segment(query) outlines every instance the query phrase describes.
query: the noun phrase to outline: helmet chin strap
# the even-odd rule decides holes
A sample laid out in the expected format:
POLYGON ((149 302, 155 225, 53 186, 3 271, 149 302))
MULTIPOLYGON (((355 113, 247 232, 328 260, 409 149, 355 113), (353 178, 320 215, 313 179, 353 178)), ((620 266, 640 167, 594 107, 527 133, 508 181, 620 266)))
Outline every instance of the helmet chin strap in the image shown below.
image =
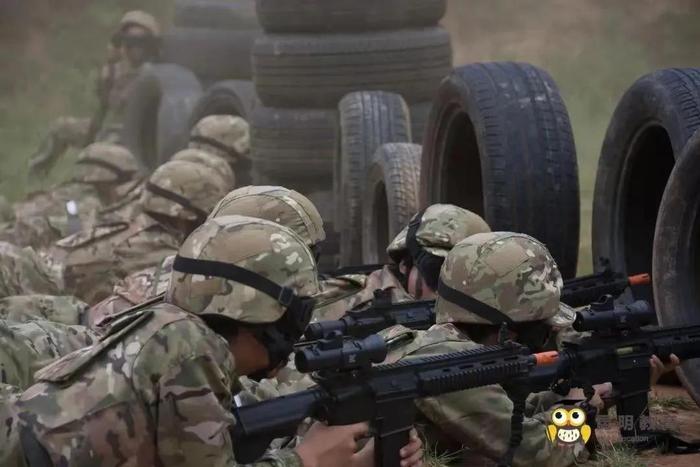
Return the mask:
POLYGON ((254 373, 248 376, 252 379, 266 377, 269 372, 278 368, 287 362, 289 356, 292 352, 295 344, 302 335, 310 320, 315 301, 311 298, 297 296, 291 288, 281 286, 267 278, 249 270, 227 263, 209 260, 187 258, 177 255, 173 263, 173 270, 184 273, 223 278, 255 289, 274 299, 286 310, 282 317, 273 323, 258 324, 251 326, 255 336, 267 350, 270 363, 267 368, 254 373))

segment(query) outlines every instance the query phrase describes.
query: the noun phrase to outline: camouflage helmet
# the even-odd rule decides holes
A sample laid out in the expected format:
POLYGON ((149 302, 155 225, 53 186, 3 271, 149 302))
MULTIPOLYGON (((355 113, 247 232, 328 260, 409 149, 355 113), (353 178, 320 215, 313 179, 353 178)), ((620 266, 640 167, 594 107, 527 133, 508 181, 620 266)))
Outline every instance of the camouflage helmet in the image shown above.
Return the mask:
POLYGON ((189 147, 203 150, 211 152, 213 151, 225 158, 231 163, 237 162, 239 158, 247 156, 250 151, 250 133, 248 123, 240 117, 228 115, 213 115, 202 118, 193 128, 190 135, 190 142, 189 147))
POLYGON ((108 143, 98 142, 88 146, 79 154, 77 163, 78 167, 77 181, 90 184, 111 183, 121 184, 133 180, 139 172, 140 168, 137 160, 133 154, 126 148, 119 145, 108 143))
MULTIPOLYGON (((478 233, 490 232, 491 230, 487 223, 478 215, 470 211, 451 204, 434 204, 424 210, 416 234, 416 241, 428 252, 437 256, 446 257, 449 251, 459 242, 465 238, 478 233)), ((397 265, 408 251, 406 239, 409 229, 408 225, 397 235, 387 248, 387 254, 397 265)))
POLYGON ((120 21, 119 26, 119 30, 122 31, 130 26, 139 26, 147 30, 155 37, 160 37, 161 32, 159 24, 153 15, 140 10, 134 10, 126 13, 124 15, 120 21))
POLYGON ((152 174, 145 187, 141 200, 142 209, 147 213, 200 222, 204 220, 213 206, 223 197, 228 189, 225 182, 214 169, 203 165, 185 161, 169 161, 161 166, 152 174))
POLYGON ((441 270, 436 307, 436 323, 457 322, 479 324, 497 324, 478 315, 465 304, 456 304, 465 297, 475 299, 503 314, 513 322, 523 322, 547 320, 559 312, 559 300, 563 282, 557 264, 545 246, 530 236, 508 232, 494 232, 473 235, 460 242, 450 251, 441 270))
POLYGON ((204 275, 181 272, 188 268, 180 266, 180 258, 209 261, 231 265, 267 279, 278 286, 287 288, 298 297, 309 297, 319 292, 319 287, 315 262, 310 250, 305 246, 304 241, 291 230, 278 224, 266 220, 242 216, 224 216, 209 219, 191 234, 180 247, 166 296, 167 301, 187 311, 202 316, 213 315, 253 324, 272 323, 278 321, 285 313, 286 309, 279 298, 273 298, 257 289, 239 282, 212 275, 204 275))
POLYGON ((292 230, 303 239, 307 247, 312 247, 325 239, 325 233, 321 216, 315 206, 308 198, 293 190, 278 186, 248 186, 231 191, 220 201, 211 212, 210 217, 217 217, 231 215, 242 215, 269 220, 284 226, 292 230))
POLYGON ((175 154, 171 159, 173 161, 187 161, 204 165, 216 170, 227 185, 229 189, 233 188, 235 185, 235 175, 231 167, 223 158, 205 151, 190 148, 182 150, 175 154))

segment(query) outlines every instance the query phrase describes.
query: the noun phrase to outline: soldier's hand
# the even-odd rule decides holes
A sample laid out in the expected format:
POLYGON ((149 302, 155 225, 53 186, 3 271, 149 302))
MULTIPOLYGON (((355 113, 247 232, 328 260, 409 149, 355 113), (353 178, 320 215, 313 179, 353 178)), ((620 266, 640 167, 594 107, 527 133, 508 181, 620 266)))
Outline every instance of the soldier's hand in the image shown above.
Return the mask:
POLYGON ((303 442, 295 449, 305 467, 314 467, 350 465, 354 460, 353 458, 358 448, 358 440, 366 437, 369 430, 368 423, 362 423, 344 426, 327 426, 318 422, 313 424, 304 437, 303 442))
POLYGON ((670 361, 667 363, 662 362, 656 355, 653 355, 650 360, 651 369, 650 374, 650 385, 652 386, 656 385, 661 377, 665 374, 675 370, 680 364, 680 359, 674 354, 670 354, 670 361))
MULTIPOLYGON (((414 428, 410 434, 409 443, 401 449, 400 454, 401 458, 400 467, 423 467, 423 448, 422 441, 414 428)), ((379 467, 374 465, 374 441, 372 438, 353 458, 352 467, 379 467)))

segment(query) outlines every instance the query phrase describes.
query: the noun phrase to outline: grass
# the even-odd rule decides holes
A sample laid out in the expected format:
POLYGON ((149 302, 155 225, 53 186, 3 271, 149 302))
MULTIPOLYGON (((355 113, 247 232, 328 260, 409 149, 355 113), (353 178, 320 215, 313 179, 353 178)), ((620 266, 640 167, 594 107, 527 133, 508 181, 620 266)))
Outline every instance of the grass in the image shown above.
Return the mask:
POLYGON ((611 444, 598 451, 598 460, 589 463, 594 467, 646 467, 645 463, 639 459, 638 455, 633 449, 621 444, 611 444))
MULTIPOLYGON (((445 23, 452 34, 456 65, 478 61, 509 60, 528 61, 549 71, 559 85, 570 112, 578 151, 582 210, 579 273, 586 273, 592 269, 590 238, 593 190, 597 160, 608 123, 618 99, 635 80, 644 74, 663 67, 699 65, 696 44, 700 43, 700 6, 695 0, 620 0, 615 2, 600 0, 451 0, 445 23)), ((110 32, 124 10, 137 7, 151 11, 167 22, 172 0, 64 0, 57 2, 46 0, 26 0, 26 2, 46 2, 51 13, 41 26, 31 28, 23 42, 0 40, 0 141, 0 193, 12 199, 21 198, 31 187, 44 187, 67 176, 71 166, 71 157, 67 158, 47 180, 27 180, 26 164, 52 120, 61 115, 90 115, 94 105, 93 84, 110 32), (77 4, 81 15, 73 14, 77 4)))
POLYGON ((668 397, 650 398, 649 405, 650 403, 650 408, 670 409, 683 410, 697 410, 697 405, 693 401, 689 399, 684 397, 674 396, 668 397))
POLYGON ((444 453, 438 453, 437 446, 433 445, 433 446, 426 444, 424 459, 424 467, 446 467, 457 464, 460 460, 463 451, 444 453))

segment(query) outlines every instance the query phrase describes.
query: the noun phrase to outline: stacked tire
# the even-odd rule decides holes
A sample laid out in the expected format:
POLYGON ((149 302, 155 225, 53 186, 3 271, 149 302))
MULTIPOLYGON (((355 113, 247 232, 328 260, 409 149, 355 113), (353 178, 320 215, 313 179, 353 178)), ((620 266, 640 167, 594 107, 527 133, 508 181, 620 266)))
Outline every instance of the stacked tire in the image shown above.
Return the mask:
MULTIPOLYGON (((252 56, 253 77, 260 104, 252 113, 251 129, 254 169, 259 182, 283 183, 305 192, 325 193, 319 197, 329 200, 322 215, 328 220, 343 204, 333 200, 333 182, 339 193, 335 155, 341 147, 342 128, 337 106, 346 94, 362 91, 381 91, 399 95, 409 104, 412 141, 421 141, 431 99, 441 80, 450 71, 452 56, 449 34, 437 24, 446 11, 446 0, 355 0, 257 0, 257 17, 265 33, 255 43, 252 56)), ((352 253, 345 255, 347 260, 362 258, 357 239, 361 234, 361 219, 357 219, 352 253)))
POLYGON ((255 40, 261 33, 255 13, 255 0, 177 0, 175 4, 174 27, 163 36, 162 61, 170 63, 175 63, 192 70, 206 86, 220 80, 250 80, 252 75, 250 55, 255 40))

